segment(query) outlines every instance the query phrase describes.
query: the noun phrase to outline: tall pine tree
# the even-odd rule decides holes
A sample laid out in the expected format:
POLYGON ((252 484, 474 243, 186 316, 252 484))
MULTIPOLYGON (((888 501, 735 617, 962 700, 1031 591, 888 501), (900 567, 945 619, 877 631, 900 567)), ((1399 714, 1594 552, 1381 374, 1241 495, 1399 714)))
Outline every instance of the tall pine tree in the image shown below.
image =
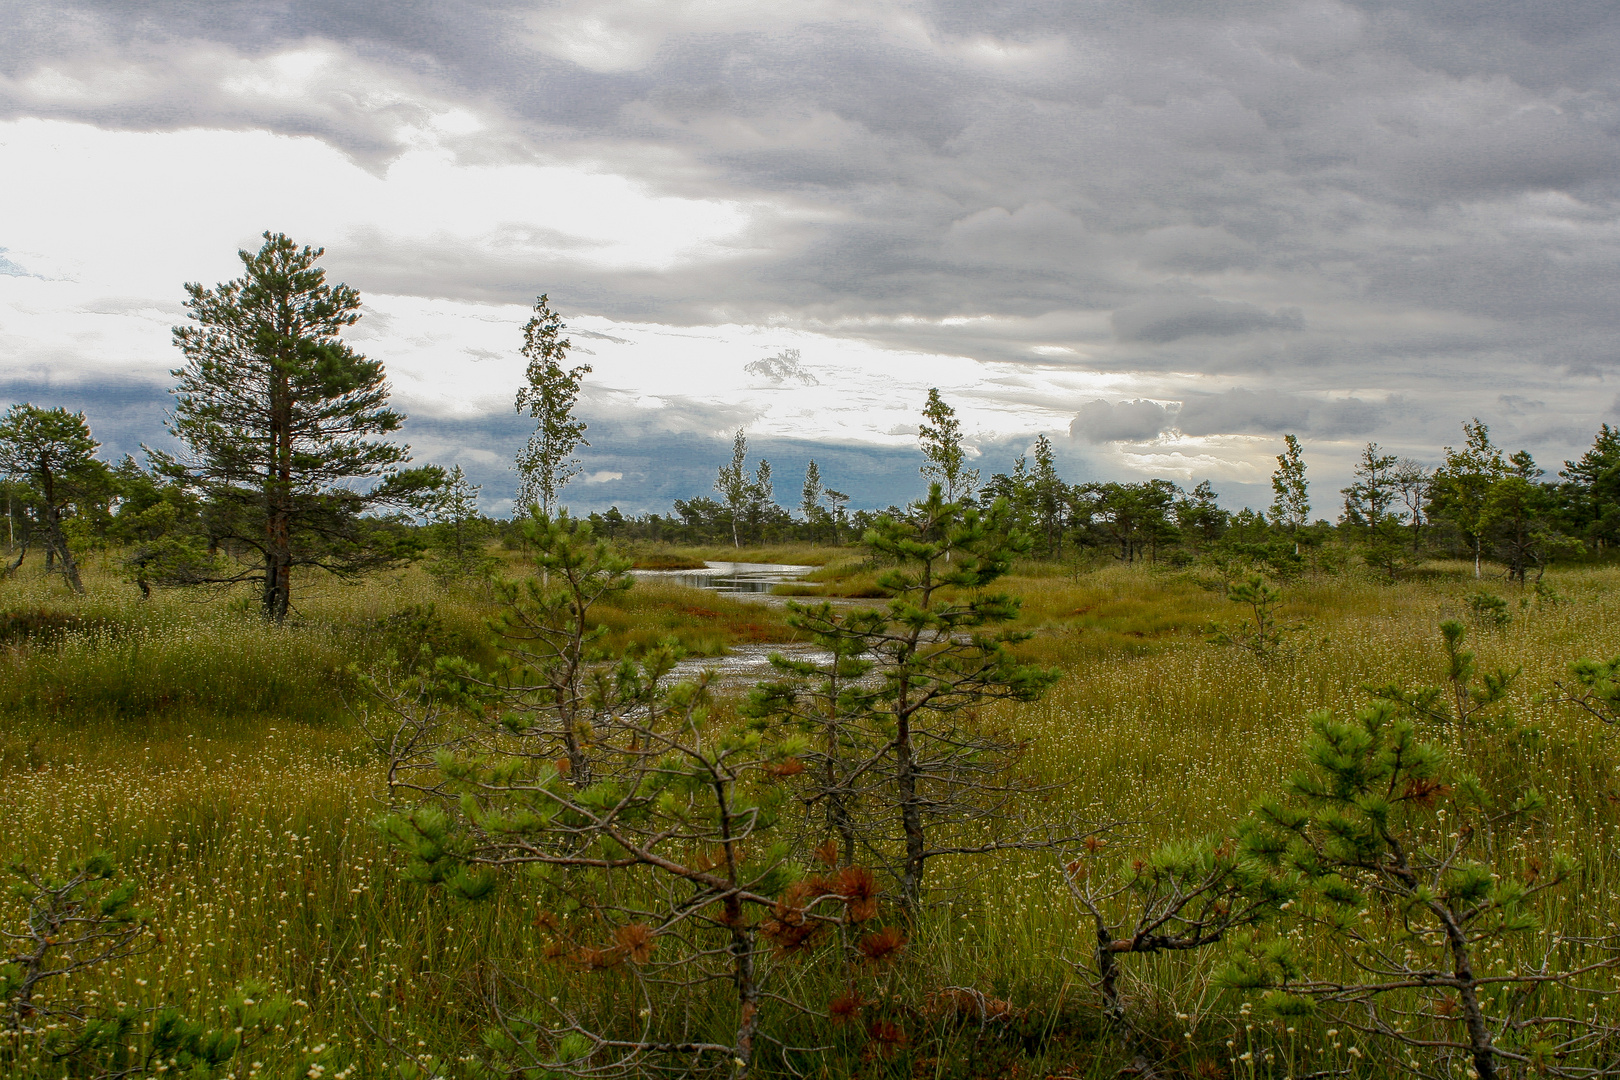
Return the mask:
POLYGON ((745 470, 747 451, 747 440, 744 430, 739 428, 734 435, 731 461, 719 468, 714 489, 724 497, 730 520, 734 546, 740 548, 741 524, 749 508, 750 497, 753 487, 745 470))
POLYGON ((171 373, 178 379, 169 430, 185 447, 179 455, 152 452, 157 468, 203 498, 210 538, 236 559, 199 580, 259 583, 263 616, 279 623, 289 611, 293 567, 316 566, 345 577, 395 562, 402 552, 375 516, 382 511, 417 506, 444 477, 437 468, 399 469, 409 459, 407 447, 373 438, 398 429, 404 417, 386 407, 389 389, 381 362, 359 355, 338 334, 360 320, 360 294, 345 285, 330 285, 316 263, 325 250, 300 246, 283 234, 266 232, 259 252, 239 251, 244 276, 212 287, 186 284, 191 325, 174 328, 174 341, 187 363, 171 373))
POLYGON ((1573 519, 1571 524, 1599 551, 1620 541, 1620 429, 1604 422, 1591 447, 1579 460, 1565 461, 1565 469, 1559 473, 1566 485, 1566 501, 1573 519))

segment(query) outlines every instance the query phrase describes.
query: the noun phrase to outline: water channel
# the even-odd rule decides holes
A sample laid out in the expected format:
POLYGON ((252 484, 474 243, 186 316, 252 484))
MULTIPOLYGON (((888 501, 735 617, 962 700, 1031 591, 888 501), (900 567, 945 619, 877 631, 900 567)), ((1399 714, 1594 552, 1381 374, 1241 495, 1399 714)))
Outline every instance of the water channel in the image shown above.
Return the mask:
MULTIPOLYGON (((816 567, 805 565, 709 561, 704 568, 667 571, 636 570, 632 573, 641 580, 661 581, 728 594, 736 598, 770 602, 773 587, 786 583, 803 583, 802 578, 816 567)), ((672 674, 673 679, 689 678, 706 669, 715 672, 715 689, 741 689, 774 675, 768 659, 772 652, 811 662, 823 663, 831 659, 831 654, 812 646, 796 643, 766 644, 753 643, 733 646, 724 657, 691 657, 679 662, 672 674)))
POLYGON ((799 581, 816 567, 805 565, 708 561, 704 568, 666 571, 654 570, 633 570, 636 577, 648 580, 661 580, 680 585, 731 594, 769 594, 776 585, 799 581))

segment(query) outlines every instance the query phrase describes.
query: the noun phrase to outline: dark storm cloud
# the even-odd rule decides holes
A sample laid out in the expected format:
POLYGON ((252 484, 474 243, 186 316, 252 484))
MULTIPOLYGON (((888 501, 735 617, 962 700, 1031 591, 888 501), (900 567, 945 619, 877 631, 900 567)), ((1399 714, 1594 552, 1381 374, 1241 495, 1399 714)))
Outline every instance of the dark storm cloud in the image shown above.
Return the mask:
POLYGON ((1127 342, 1169 342, 1194 335, 1229 336, 1270 329, 1295 330, 1304 329, 1303 315, 1296 307, 1272 313, 1251 304, 1230 302, 1200 297, 1168 297, 1150 299, 1115 311, 1110 318, 1116 337, 1127 342))
MULTIPOLYGON (((731 439, 713 433, 739 420, 739 413, 678 400, 668 412, 644 415, 617 411, 612 401, 587 399, 580 411, 591 445, 579 448, 581 472, 567 488, 566 501, 575 511, 588 512, 616 505, 626 513, 670 513, 674 500, 716 496, 713 487, 718 467, 731 459, 731 439)), ((172 399, 163 387, 139 381, 53 382, 0 380, 0 412, 17 402, 84 413, 104 459, 112 464, 127 454, 144 463, 143 445, 171 451, 178 446, 163 426, 172 399)), ((815 458, 825 483, 851 496, 850 508, 877 508, 920 494, 920 453, 913 449, 894 449, 801 439, 751 439, 749 467, 764 458, 772 462, 777 500, 796 506, 806 463, 815 458)), ((483 487, 479 497, 486 512, 508 513, 517 487, 512 461, 534 427, 531 419, 507 411, 488 416, 450 419, 410 415, 396 438, 410 446, 414 462, 462 466, 470 481, 483 487)))
POLYGON ((163 426, 172 400, 164 388, 145 381, 105 379, 88 382, 53 382, 40 380, 8 379, 0 382, 0 410, 24 402, 46 409, 63 407, 72 412, 83 412, 93 435, 101 445, 99 457, 114 463, 126 454, 144 462, 143 445, 170 450, 175 444, 163 426))
POLYGON ((1108 442, 1149 441, 1157 438, 1171 427, 1177 410, 1175 406, 1142 399, 1112 403, 1097 398, 1082 405, 1070 426, 1070 433, 1073 438, 1096 444, 1108 442))
MULTIPOLYGON (((445 141, 464 161, 588 159, 674 195, 751 200, 763 209, 729 255, 668 273, 604 269, 561 244, 462 250, 370 234, 332 245, 332 262, 370 290, 526 302, 539 281, 572 310, 667 322, 784 320, 894 346, 1030 362, 1032 346, 1071 347, 1077 368, 1249 376, 1242 393, 1188 397, 1173 421, 1183 433, 1315 431, 1325 438, 1359 437, 1392 420, 1389 393, 1407 395, 1406 418, 1468 409, 1467 394, 1530 396, 1561 376, 1608 377, 1620 364, 1620 6, 1606 0, 1151 0, 758 5, 720 23, 700 5, 571 0, 545 6, 511 0, 284 0, 275 4, 40 0, 0 12, 0 114, 72 118, 141 130, 217 124, 317 135, 378 170, 403 148, 397 131, 455 105, 478 112, 486 129, 445 141), (338 49, 345 59, 287 95, 218 92, 226 75, 292 47, 338 49), (567 41, 589 21, 610 44, 602 56, 567 41)), ((1081 408, 1075 437, 1095 441, 1150 437, 1151 402, 1081 408)))
POLYGON ((1223 393, 1192 397, 1184 402, 1176 418, 1176 426, 1182 433, 1193 436, 1234 433, 1279 434, 1291 432, 1331 439, 1360 436, 1376 431, 1385 421, 1391 408, 1354 398, 1331 400, 1310 399, 1303 396, 1274 391, 1236 388, 1223 393))

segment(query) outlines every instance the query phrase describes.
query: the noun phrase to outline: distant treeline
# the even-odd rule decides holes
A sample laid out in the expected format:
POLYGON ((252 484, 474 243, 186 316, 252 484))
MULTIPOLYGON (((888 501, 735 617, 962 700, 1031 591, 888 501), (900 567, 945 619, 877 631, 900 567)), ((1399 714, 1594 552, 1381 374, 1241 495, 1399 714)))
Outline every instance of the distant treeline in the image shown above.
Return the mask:
MULTIPOLYGON (((20 402, 0 417, 0 481, 7 517, 0 577, 19 569, 31 548, 75 591, 82 591, 76 552, 119 547, 138 587, 254 583, 266 618, 280 621, 290 609, 294 569, 314 566, 348 579, 425 555, 446 578, 488 574, 490 539, 522 544, 518 521, 493 521, 479 512, 479 492, 458 467, 409 466, 409 449, 391 438, 405 420, 390 408, 383 363, 354 352, 340 334, 362 317, 359 293, 325 281, 317 250, 268 231, 259 252, 240 251, 244 276, 215 286, 186 285, 189 322, 173 330, 185 366, 177 370, 173 412, 165 424, 179 448, 107 465, 86 416, 20 402)), ((1163 478, 1136 482, 1070 481, 1058 475, 1049 438, 981 483, 952 407, 931 388, 918 427, 922 495, 936 486, 947 505, 1007 506, 995 519, 1033 538, 1036 557, 1185 563, 1202 558, 1231 558, 1278 575, 1335 566, 1352 557, 1392 578, 1421 558, 1437 554, 1499 560, 1520 583, 1556 559, 1600 556, 1620 536, 1620 431, 1604 424, 1586 454, 1549 478, 1527 453, 1499 449, 1478 418, 1463 424, 1463 439, 1433 468, 1366 445, 1350 486, 1327 498, 1312 494, 1302 445, 1287 434, 1272 481, 1275 499, 1266 511, 1225 511, 1208 481, 1189 489, 1163 478)), ((907 508, 853 509, 811 460, 792 508, 777 498, 769 461, 749 463, 747 436, 739 429, 710 494, 675 501, 671 512, 626 516, 617 507, 588 516, 611 539, 692 544, 850 543, 907 508)), ((555 515, 582 464, 575 454, 587 427, 573 412, 588 364, 569 368, 565 325, 541 294, 522 333, 527 374, 513 401, 537 426, 513 464, 519 479, 516 519, 555 515)))
MULTIPOLYGON (((1464 424, 1462 446, 1444 448, 1438 468, 1386 454, 1375 443, 1363 448, 1352 485, 1317 503, 1337 520, 1315 515, 1302 446, 1288 435, 1273 478, 1274 502, 1267 511, 1222 509, 1210 481, 1187 488, 1170 480, 1069 482, 1057 473, 1051 441, 1041 435, 1032 460, 1022 456, 964 498, 984 505, 1005 497, 1018 527, 1035 538, 1035 555, 1048 558, 1111 556, 1119 560, 1184 563, 1208 553, 1241 556, 1283 574, 1310 566, 1329 569, 1356 551, 1367 564, 1394 576, 1420 558, 1436 555, 1497 560, 1519 581, 1559 558, 1596 557, 1620 544, 1620 430, 1604 423, 1587 452, 1549 478, 1526 451, 1508 454, 1491 443, 1488 427, 1477 419, 1464 424)), ((675 501, 672 513, 629 516, 615 508, 589 516, 603 534, 617 538, 690 544, 840 543, 859 538, 881 515, 903 516, 901 507, 849 512, 837 491, 830 501, 813 460, 796 513, 775 501, 768 462, 760 462, 739 501, 701 497, 675 501)))
MULTIPOLYGON (((1310 492, 1302 447, 1289 435, 1272 481, 1276 497, 1268 511, 1223 509, 1210 481, 1187 487, 1163 478, 1137 482, 1067 481, 1057 472, 1051 441, 1041 435, 1030 460, 1022 456, 958 498, 983 505, 1006 498, 1016 525, 1035 539, 1035 557, 1185 564, 1201 557, 1238 557, 1284 576, 1306 569, 1333 569, 1355 553, 1368 565, 1393 576, 1425 556, 1496 560, 1520 581, 1556 560, 1598 557, 1620 544, 1620 430, 1604 423, 1587 452, 1549 477, 1525 451, 1509 454, 1492 444, 1487 426, 1476 420, 1464 424, 1461 448, 1445 447, 1438 468, 1391 456, 1372 443, 1363 450, 1352 485, 1327 498, 1334 521, 1311 511, 1326 500, 1310 492)), ((615 507, 588 515, 599 534, 616 540, 695 545, 845 544, 856 541, 883 516, 903 517, 903 507, 849 510, 847 496, 825 486, 812 460, 796 506, 783 506, 773 488, 769 461, 746 468, 746 440, 739 432, 731 461, 720 467, 715 495, 675 500, 669 513, 625 514, 615 507)), ((217 516, 196 491, 126 457, 115 466, 80 467, 61 481, 71 496, 53 506, 64 541, 77 551, 116 548, 143 550, 180 536, 213 548, 229 541, 209 534, 217 516)), ((520 516, 498 520, 477 511, 477 490, 456 469, 447 474, 439 492, 420 513, 376 518, 371 524, 372 542, 384 541, 398 557, 440 554, 438 561, 466 569, 474 559, 469 550, 491 540, 521 545, 520 516)), ((46 503, 23 476, 0 481, 6 502, 6 543, 13 561, 31 545, 42 548, 48 564, 60 558, 47 536, 46 503)))

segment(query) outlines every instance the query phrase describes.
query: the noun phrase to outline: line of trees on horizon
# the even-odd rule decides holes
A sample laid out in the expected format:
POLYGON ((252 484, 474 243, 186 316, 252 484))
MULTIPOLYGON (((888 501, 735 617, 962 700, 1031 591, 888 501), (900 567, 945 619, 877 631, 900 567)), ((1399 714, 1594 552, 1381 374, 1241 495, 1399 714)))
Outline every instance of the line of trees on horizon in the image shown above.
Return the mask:
MULTIPOLYGON (((1558 559, 1600 556, 1620 543, 1620 429, 1604 423, 1589 450, 1549 480, 1527 452, 1508 454, 1492 442, 1487 425, 1477 419, 1464 423, 1462 447, 1447 447, 1436 469, 1385 453, 1373 442, 1362 450, 1351 486, 1341 490, 1336 522, 1314 515, 1302 444, 1288 434, 1272 480, 1275 499, 1267 511, 1224 509, 1210 481, 1186 487, 1169 480, 1068 482, 1060 475, 1049 437, 983 483, 966 463, 958 431, 925 422, 923 479, 943 482, 952 499, 985 506, 1005 498, 1017 528, 1035 538, 1035 558, 1100 558, 1180 565, 1204 556, 1240 556, 1280 576, 1339 565, 1353 548, 1367 565, 1393 578, 1432 554, 1498 562, 1520 583, 1558 559)), ((7 502, 7 572, 17 570, 32 547, 41 550, 47 569, 75 586, 78 551, 130 548, 134 582, 142 587, 237 577, 202 568, 253 539, 254 515, 240 505, 250 495, 225 485, 214 494, 187 484, 163 454, 145 468, 128 455, 111 467, 94 457, 98 445, 83 415, 21 403, 0 418, 0 465, 7 502)), ((672 512, 626 515, 615 507, 587 515, 601 535, 617 540, 700 545, 843 544, 856 541, 883 516, 903 517, 903 508, 849 509, 849 496, 827 485, 814 458, 808 462, 797 506, 778 503, 769 460, 749 461, 747 435, 737 431, 729 460, 719 466, 713 494, 675 500, 672 512)), ((346 508, 351 538, 328 568, 355 573, 425 555, 442 574, 463 577, 491 564, 483 549, 492 539, 517 543, 521 517, 494 519, 479 509, 480 489, 459 468, 419 470, 407 499, 398 484, 346 508)), ((529 502, 548 512, 555 511, 571 468, 555 468, 529 502)), ((955 416, 934 390, 925 409, 937 421, 955 416)))
MULTIPOLYGON (((1478 577, 1487 558, 1496 560, 1521 584, 1557 559, 1601 555, 1620 544, 1620 429, 1603 423, 1590 449, 1549 479, 1526 450, 1509 454, 1492 442, 1487 425, 1477 418, 1464 422, 1462 446, 1444 448, 1441 465, 1431 468, 1368 443, 1357 461, 1352 484, 1338 492, 1336 521, 1315 515, 1301 441, 1287 434, 1272 477, 1273 503, 1265 511, 1223 509, 1209 480, 1188 488, 1169 480, 1067 482, 1058 472, 1054 445, 1043 433, 1028 454, 980 485, 978 470, 968 468, 953 410, 931 389, 920 432, 924 480, 943 484, 948 500, 981 505, 1007 500, 1015 527, 1035 538, 1035 557, 1054 559, 1108 554, 1121 561, 1186 563, 1206 554, 1241 556, 1284 577, 1306 568, 1333 568, 1353 549, 1365 564, 1392 578, 1434 554, 1472 559, 1478 577)), ((589 515, 600 531, 611 538, 707 544, 839 543, 858 538, 882 516, 903 517, 903 508, 848 511, 847 496, 825 487, 815 460, 809 461, 797 515, 774 500, 769 460, 747 469, 747 435, 736 432, 731 460, 719 469, 715 497, 675 500, 673 514, 623 515, 616 507, 589 515)))
MULTIPOLYGON (((588 365, 569 367, 565 325, 541 294, 523 331, 526 379, 514 402, 537 426, 514 462, 520 496, 512 521, 496 521, 479 512, 480 489, 457 467, 409 466, 409 447, 388 440, 405 418, 390 408, 383 364, 356 353, 339 335, 361 318, 359 293, 325 281, 317 250, 268 231, 259 252, 240 251, 243 277, 213 287, 186 284, 189 324, 173 331, 183 358, 166 427, 181 449, 106 464, 84 414, 19 402, 0 418, 0 475, 7 506, 5 575, 15 572, 34 548, 74 591, 81 591, 79 552, 121 547, 136 586, 253 583, 264 615, 279 622, 290 611, 294 568, 317 568, 348 578, 425 556, 445 578, 482 575, 493 566, 484 549, 493 537, 517 544, 530 507, 548 515, 562 509, 564 489, 582 466, 574 451, 588 443, 574 408, 588 365)), ((1186 563, 1205 557, 1236 557, 1281 576, 1340 565, 1352 549, 1366 565, 1393 578, 1431 554, 1499 561, 1520 584, 1557 559, 1600 556, 1620 542, 1620 430, 1604 423, 1587 452, 1549 479, 1527 451, 1505 452, 1477 417, 1463 425, 1463 440, 1434 469, 1367 444, 1333 521, 1316 515, 1301 443, 1286 435, 1268 511, 1225 510, 1208 480, 1188 488, 1169 480, 1071 482, 1060 477, 1049 437, 981 483, 952 407, 932 388, 918 430, 924 485, 938 484, 946 502, 989 507, 1005 499, 1012 527, 1035 538, 1035 557, 1186 563)), ((849 543, 903 508, 854 509, 811 459, 794 509, 778 503, 768 459, 749 464, 746 431, 738 430, 710 494, 675 500, 669 514, 624 515, 617 507, 587 516, 611 539, 700 544, 849 543)))

